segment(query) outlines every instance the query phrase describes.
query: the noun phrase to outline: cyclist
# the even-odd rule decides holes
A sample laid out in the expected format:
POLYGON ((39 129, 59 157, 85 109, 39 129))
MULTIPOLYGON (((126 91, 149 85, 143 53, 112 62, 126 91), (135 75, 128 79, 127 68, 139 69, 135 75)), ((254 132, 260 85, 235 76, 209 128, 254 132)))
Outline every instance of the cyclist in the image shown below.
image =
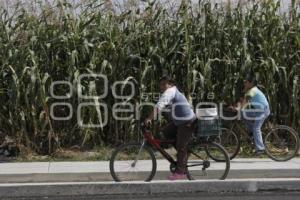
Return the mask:
POLYGON ((244 90, 245 94, 243 98, 241 98, 239 108, 233 108, 236 110, 241 109, 242 117, 247 127, 254 139, 256 155, 262 155, 265 151, 265 146, 263 142, 261 128, 265 120, 270 114, 269 104, 267 99, 263 92, 257 87, 258 82, 256 76, 251 73, 246 76, 246 78, 244 81, 244 90))
POLYGON ((163 133, 167 138, 177 140, 175 145, 177 152, 177 167, 174 173, 167 178, 170 180, 177 180, 186 179, 187 169, 186 167, 187 163, 187 147, 190 140, 194 131, 195 127, 196 116, 191 106, 188 102, 186 98, 178 89, 175 85, 174 81, 168 76, 163 76, 160 80, 159 86, 162 94, 157 103, 155 107, 149 116, 145 120, 145 125, 150 125, 153 119, 156 119, 158 114, 163 111, 164 108, 169 105, 171 106, 171 114, 172 122, 167 125, 163 128, 163 133))

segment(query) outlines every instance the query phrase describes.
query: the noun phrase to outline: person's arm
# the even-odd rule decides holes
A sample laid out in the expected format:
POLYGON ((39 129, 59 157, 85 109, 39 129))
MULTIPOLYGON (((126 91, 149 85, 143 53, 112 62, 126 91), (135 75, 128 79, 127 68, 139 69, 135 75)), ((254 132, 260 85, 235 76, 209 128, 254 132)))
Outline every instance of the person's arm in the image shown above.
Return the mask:
POLYGON ((246 92, 244 99, 244 100, 241 104, 241 109, 244 109, 248 107, 250 103, 250 100, 255 96, 257 92, 257 88, 255 87, 251 88, 248 92, 246 92))
POLYGON ((242 100, 240 104, 240 109, 242 109, 248 105, 246 104, 249 104, 251 98, 252 97, 247 95, 243 98, 243 102, 242 100))
POLYGON ((170 104, 173 99, 174 99, 176 91, 174 87, 167 89, 162 95, 152 111, 149 116, 145 119, 145 123, 146 125, 150 125, 153 119, 156 119, 157 116, 164 107, 165 109, 165 106, 170 104))
POLYGON ((249 102, 251 98, 250 96, 245 95, 245 96, 240 98, 238 102, 234 105, 228 107, 228 109, 234 112, 237 112, 244 108, 249 102))
POLYGON ((147 125, 150 125, 151 124, 153 119, 156 117, 159 112, 159 110, 155 107, 147 118, 146 118, 144 123, 147 125))
POLYGON ((228 106, 227 109, 232 112, 236 112, 240 110, 241 106, 242 103, 243 105, 244 100, 244 96, 242 97, 240 97, 235 103, 228 106))

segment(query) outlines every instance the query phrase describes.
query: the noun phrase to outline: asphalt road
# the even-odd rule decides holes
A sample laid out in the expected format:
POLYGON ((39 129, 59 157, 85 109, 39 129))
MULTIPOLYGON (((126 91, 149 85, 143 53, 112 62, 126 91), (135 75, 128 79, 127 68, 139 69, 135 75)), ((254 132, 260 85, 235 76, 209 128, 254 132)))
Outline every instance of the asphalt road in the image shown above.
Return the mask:
POLYGON ((248 200, 299 200, 300 196, 300 192, 285 193, 277 192, 270 192, 268 193, 254 193, 232 194, 207 194, 203 193, 195 194, 168 195, 160 196, 86 196, 66 197, 54 198, 48 197, 40 198, 4 198, 6 199, 0 197, 1 200, 106 200, 110 199, 119 200, 200 200, 241 200, 239 199, 248 200))

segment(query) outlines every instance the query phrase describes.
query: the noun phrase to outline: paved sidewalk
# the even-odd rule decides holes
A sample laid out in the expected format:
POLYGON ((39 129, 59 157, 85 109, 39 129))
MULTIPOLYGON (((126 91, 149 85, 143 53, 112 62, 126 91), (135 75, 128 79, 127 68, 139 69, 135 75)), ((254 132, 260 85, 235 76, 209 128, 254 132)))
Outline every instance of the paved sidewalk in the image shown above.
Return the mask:
MULTIPOLYGON (((109 162, 105 161, 100 161, 98 162, 44 162, 22 163, 0 163, 0 183, 27 182, 49 182, 72 181, 112 181, 109 171, 109 162)), ((231 167, 228 179, 235 178, 300 178, 300 158, 295 158, 287 162, 276 162, 269 159, 236 159, 231 161, 231 167)), ((157 174, 155 178, 157 180, 163 180, 169 173, 169 163, 164 160, 157 160, 157 174)), ((142 165, 148 166, 149 161, 143 161, 142 165)), ((214 169, 218 169, 218 165, 214 165, 214 169)))

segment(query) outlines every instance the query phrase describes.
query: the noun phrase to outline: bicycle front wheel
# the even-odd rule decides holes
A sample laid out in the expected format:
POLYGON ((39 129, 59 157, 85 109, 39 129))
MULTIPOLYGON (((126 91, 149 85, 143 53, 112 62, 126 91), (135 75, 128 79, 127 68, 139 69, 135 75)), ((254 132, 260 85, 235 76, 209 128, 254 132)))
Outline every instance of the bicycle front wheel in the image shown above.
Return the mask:
POLYGON ((266 152, 268 156, 272 159, 276 161, 282 162, 287 161, 295 157, 299 150, 299 137, 297 132, 293 129, 289 127, 281 125, 271 129, 271 131, 266 135, 265 140, 266 152))
POLYGON ((199 180, 214 179, 225 180, 228 175, 230 168, 230 159, 227 152, 221 145, 214 142, 209 143, 198 146, 200 147, 195 147, 191 150, 189 150, 189 156, 187 165, 188 173, 187 177, 191 180, 199 180), (211 158, 211 155, 219 160, 223 160, 223 162, 218 162, 211 158))
POLYGON ((155 175, 157 166, 156 159, 154 154, 151 148, 150 148, 144 144, 138 143, 128 143, 130 144, 125 144, 118 147, 113 153, 110 160, 110 172, 113 178, 116 182, 129 181, 151 181, 155 175))

